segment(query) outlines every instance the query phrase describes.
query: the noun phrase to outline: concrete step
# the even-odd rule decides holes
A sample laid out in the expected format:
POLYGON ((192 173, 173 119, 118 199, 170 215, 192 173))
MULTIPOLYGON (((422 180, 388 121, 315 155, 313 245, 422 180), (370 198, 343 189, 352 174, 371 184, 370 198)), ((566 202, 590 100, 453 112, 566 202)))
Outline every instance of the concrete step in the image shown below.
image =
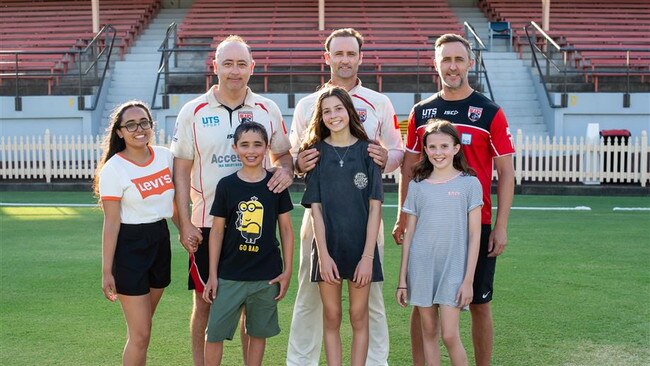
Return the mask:
POLYGON ((140 94, 131 94, 125 95, 127 94, 123 95, 115 95, 117 96, 108 95, 106 98, 107 103, 114 103, 118 105, 128 100, 134 99, 145 100, 145 101, 150 99, 152 95, 140 94))
POLYGON ((127 90, 133 88, 141 88, 145 89, 152 90, 155 85, 155 77, 151 76, 146 77, 132 78, 130 80, 125 78, 115 79, 111 81, 117 85, 122 85, 127 83, 130 85, 125 88, 120 88, 116 86, 111 88, 108 93, 119 94, 121 90, 127 90), (113 90, 117 90, 117 92, 113 92, 113 90))
POLYGON ((135 46, 134 44, 135 49, 145 49, 153 51, 158 49, 160 46, 164 38, 164 36, 160 36, 152 39, 140 40, 136 41, 135 46))
POLYGON ((124 71, 129 71, 127 72, 150 70, 153 72, 157 70, 159 63, 158 59, 153 58, 149 61, 141 61, 137 62, 137 61, 132 62, 124 61, 120 61, 116 63, 113 70, 117 73, 124 71))
POLYGON ((544 117, 540 115, 538 116, 507 116, 508 120, 511 121, 509 120, 515 121, 512 123, 515 123, 523 125, 530 125, 543 124, 544 122, 544 117))
POLYGON ((537 94, 533 92, 531 93, 517 93, 507 92, 509 93, 504 93, 500 94, 494 93, 497 97, 495 98, 499 100, 499 102, 508 101, 512 101, 533 100, 537 100, 537 94))
POLYGON ((136 94, 140 95, 145 94, 153 94, 153 86, 156 84, 148 85, 139 84, 135 85, 132 85, 128 88, 112 88, 106 96, 119 96, 129 94, 136 94))
POLYGON ((506 93, 506 92, 515 94, 524 93, 530 93, 534 94, 536 92, 535 91, 533 86, 523 87, 506 87, 508 88, 502 87, 496 87, 492 84, 492 90, 495 94, 499 94, 506 93))
POLYGON ((137 61, 154 62, 159 61, 159 56, 155 54, 132 54, 130 53, 126 55, 124 61, 137 61))
POLYGON ((540 115, 541 116, 507 116, 509 123, 532 126, 535 125, 544 125, 544 117, 540 115))
MULTIPOLYGON (((123 90, 127 88, 134 87, 132 80, 132 78, 118 78, 111 81, 111 89, 123 90)), ((140 80, 146 81, 150 81, 152 84, 148 88, 152 91, 155 84, 156 76, 155 74, 150 74, 140 80)), ((143 87, 139 83, 136 87, 143 87)), ((159 84, 162 84, 162 77, 161 79, 159 84)))
POLYGON ((506 52, 501 52, 497 53, 493 52, 489 52, 487 53, 483 53, 483 60, 487 68, 495 67, 496 68, 500 67, 505 68, 519 67, 523 66, 523 61, 514 57, 504 57, 498 58, 493 56, 496 54, 506 56, 512 53, 506 52))
POLYGON ((514 74, 508 74, 494 73, 490 72, 488 73, 491 86, 493 90, 509 90, 509 87, 522 87, 533 84, 529 75, 514 74))
POLYGON ((155 48, 146 48, 142 47, 144 48, 139 48, 131 50, 130 53, 135 54, 142 54, 155 55, 159 58, 158 59, 161 57, 161 53, 157 51, 157 47, 155 48))
POLYGON ((162 30, 166 30, 172 21, 167 20, 161 21, 157 20, 149 24, 148 28, 147 26, 147 31, 151 31, 153 30, 157 31, 162 30))
POLYGON ((502 107, 505 113, 508 118, 512 117, 533 116, 541 116, 542 114, 541 109, 538 104, 534 107, 529 108, 523 107, 514 107, 504 106, 501 102, 500 104, 497 98, 497 103, 502 107))
POLYGON ((499 61, 508 60, 518 60, 520 61, 516 53, 512 52, 494 52, 488 51, 490 52, 483 52, 482 55, 483 59, 486 64, 487 65, 489 61, 493 61, 495 60, 499 61))
POLYGON ((530 75, 530 73, 527 66, 523 64, 520 60, 510 60, 506 59, 501 62, 493 60, 485 62, 485 66, 488 72, 504 73, 505 74, 509 73, 526 74, 530 75))
POLYGON ((151 33, 149 34, 143 34, 139 37, 138 41, 158 41, 162 42, 162 40, 164 37, 164 33, 159 34, 157 33, 151 33))
POLYGON ((498 104, 505 108, 512 109, 521 109, 526 111, 531 110, 539 110, 539 100, 537 94, 532 94, 531 98, 515 100, 510 98, 507 93, 503 93, 499 94, 495 93, 495 99, 498 104))

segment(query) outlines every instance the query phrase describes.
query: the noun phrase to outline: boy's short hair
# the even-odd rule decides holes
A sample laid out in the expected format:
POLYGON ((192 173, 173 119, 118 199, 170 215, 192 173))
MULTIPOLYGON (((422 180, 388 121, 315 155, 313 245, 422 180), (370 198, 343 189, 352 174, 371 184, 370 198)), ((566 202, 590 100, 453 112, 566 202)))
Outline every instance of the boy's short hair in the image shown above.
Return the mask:
POLYGON ((252 121, 250 122, 241 123, 236 129, 234 133, 234 144, 236 145, 239 140, 243 134, 243 133, 248 132, 255 132, 261 135, 266 145, 268 145, 269 141, 267 132, 264 126, 257 122, 252 121))

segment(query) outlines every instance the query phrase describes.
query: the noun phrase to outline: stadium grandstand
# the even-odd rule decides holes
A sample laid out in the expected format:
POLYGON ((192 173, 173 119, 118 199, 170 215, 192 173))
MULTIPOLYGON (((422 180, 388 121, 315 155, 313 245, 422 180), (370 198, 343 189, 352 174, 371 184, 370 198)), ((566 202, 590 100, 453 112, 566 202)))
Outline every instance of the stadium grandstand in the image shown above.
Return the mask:
MULTIPOLYGON (((19 141, 41 136, 87 136, 90 140, 105 130, 112 107, 133 97, 152 104, 159 129, 167 137, 173 133, 175 118, 182 106, 217 81, 210 68, 214 50, 219 41, 231 34, 241 35, 250 44, 256 64, 250 88, 276 101, 289 125, 295 102, 329 79, 329 71, 323 59, 323 40, 334 29, 351 26, 364 34, 363 59, 359 74, 364 85, 390 96, 400 120, 405 120, 413 104, 439 90, 440 82, 433 67, 433 44, 439 35, 452 32, 470 39, 477 62, 470 75, 471 85, 503 106, 514 135, 521 139, 585 138, 598 140, 598 133, 609 129, 626 130, 631 134, 630 143, 650 130, 650 3, 646 0, 414 0, 309 0, 3 0, 0 6, 0 134, 3 140, 0 152, 3 179, 13 179, 14 166, 31 166, 32 157, 17 163, 19 141)), ((90 162, 85 174, 93 174, 90 162)), ((640 143, 647 150, 647 138, 640 143)), ((17 178, 31 178, 26 172, 17 178)))

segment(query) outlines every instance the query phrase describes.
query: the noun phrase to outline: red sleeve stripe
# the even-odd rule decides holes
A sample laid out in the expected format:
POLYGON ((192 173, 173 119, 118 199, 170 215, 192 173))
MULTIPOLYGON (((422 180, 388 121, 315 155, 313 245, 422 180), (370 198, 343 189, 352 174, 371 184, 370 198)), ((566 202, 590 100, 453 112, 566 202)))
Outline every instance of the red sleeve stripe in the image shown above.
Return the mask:
POLYGON ((202 173, 202 165, 201 150, 198 145, 198 142, 196 132, 196 125, 197 124, 193 123, 193 129, 195 149, 199 159, 199 165, 198 163, 199 171, 199 183, 201 198, 203 202, 203 211, 201 219, 201 226, 206 227, 205 223, 206 219, 206 209, 205 198, 203 193, 204 189, 203 190, 202 173))
POLYGON ((209 104, 206 102, 202 103, 201 103, 195 108, 194 113, 195 116, 199 111, 201 109, 207 105, 209 104))
POLYGON ((376 111, 376 109, 373 104, 372 104, 366 99, 356 94, 351 95, 363 101, 367 104, 374 110, 376 111))
POLYGON ((284 121, 282 118, 281 123, 281 124, 284 134, 286 135, 288 132, 286 128, 286 126, 284 121))
POLYGON ((104 201, 121 201, 121 197, 115 196, 101 196, 101 200, 104 201))
POLYGON ((506 156, 515 154, 515 152, 501 153, 500 153, 494 145, 495 144, 491 143, 491 146, 495 154, 495 157, 506 156))

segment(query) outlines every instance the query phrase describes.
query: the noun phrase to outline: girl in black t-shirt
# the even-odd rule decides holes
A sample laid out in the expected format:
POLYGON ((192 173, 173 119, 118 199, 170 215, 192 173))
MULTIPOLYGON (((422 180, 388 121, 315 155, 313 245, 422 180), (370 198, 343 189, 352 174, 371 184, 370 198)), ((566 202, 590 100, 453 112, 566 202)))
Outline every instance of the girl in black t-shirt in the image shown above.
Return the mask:
POLYGON ((325 350, 328 364, 340 364, 342 355, 340 333, 342 280, 347 278, 350 303, 350 320, 353 330, 351 365, 365 365, 368 349, 369 328, 368 323, 368 300, 371 281, 383 281, 380 261, 376 244, 381 218, 381 203, 383 196, 380 168, 367 153, 368 140, 350 96, 344 88, 332 87, 323 90, 319 98, 307 132, 307 139, 300 149, 315 148, 319 151, 319 161, 314 169, 309 172, 306 179, 306 190, 302 200, 303 206, 311 208, 315 237, 311 279, 318 283, 323 305, 325 350))

